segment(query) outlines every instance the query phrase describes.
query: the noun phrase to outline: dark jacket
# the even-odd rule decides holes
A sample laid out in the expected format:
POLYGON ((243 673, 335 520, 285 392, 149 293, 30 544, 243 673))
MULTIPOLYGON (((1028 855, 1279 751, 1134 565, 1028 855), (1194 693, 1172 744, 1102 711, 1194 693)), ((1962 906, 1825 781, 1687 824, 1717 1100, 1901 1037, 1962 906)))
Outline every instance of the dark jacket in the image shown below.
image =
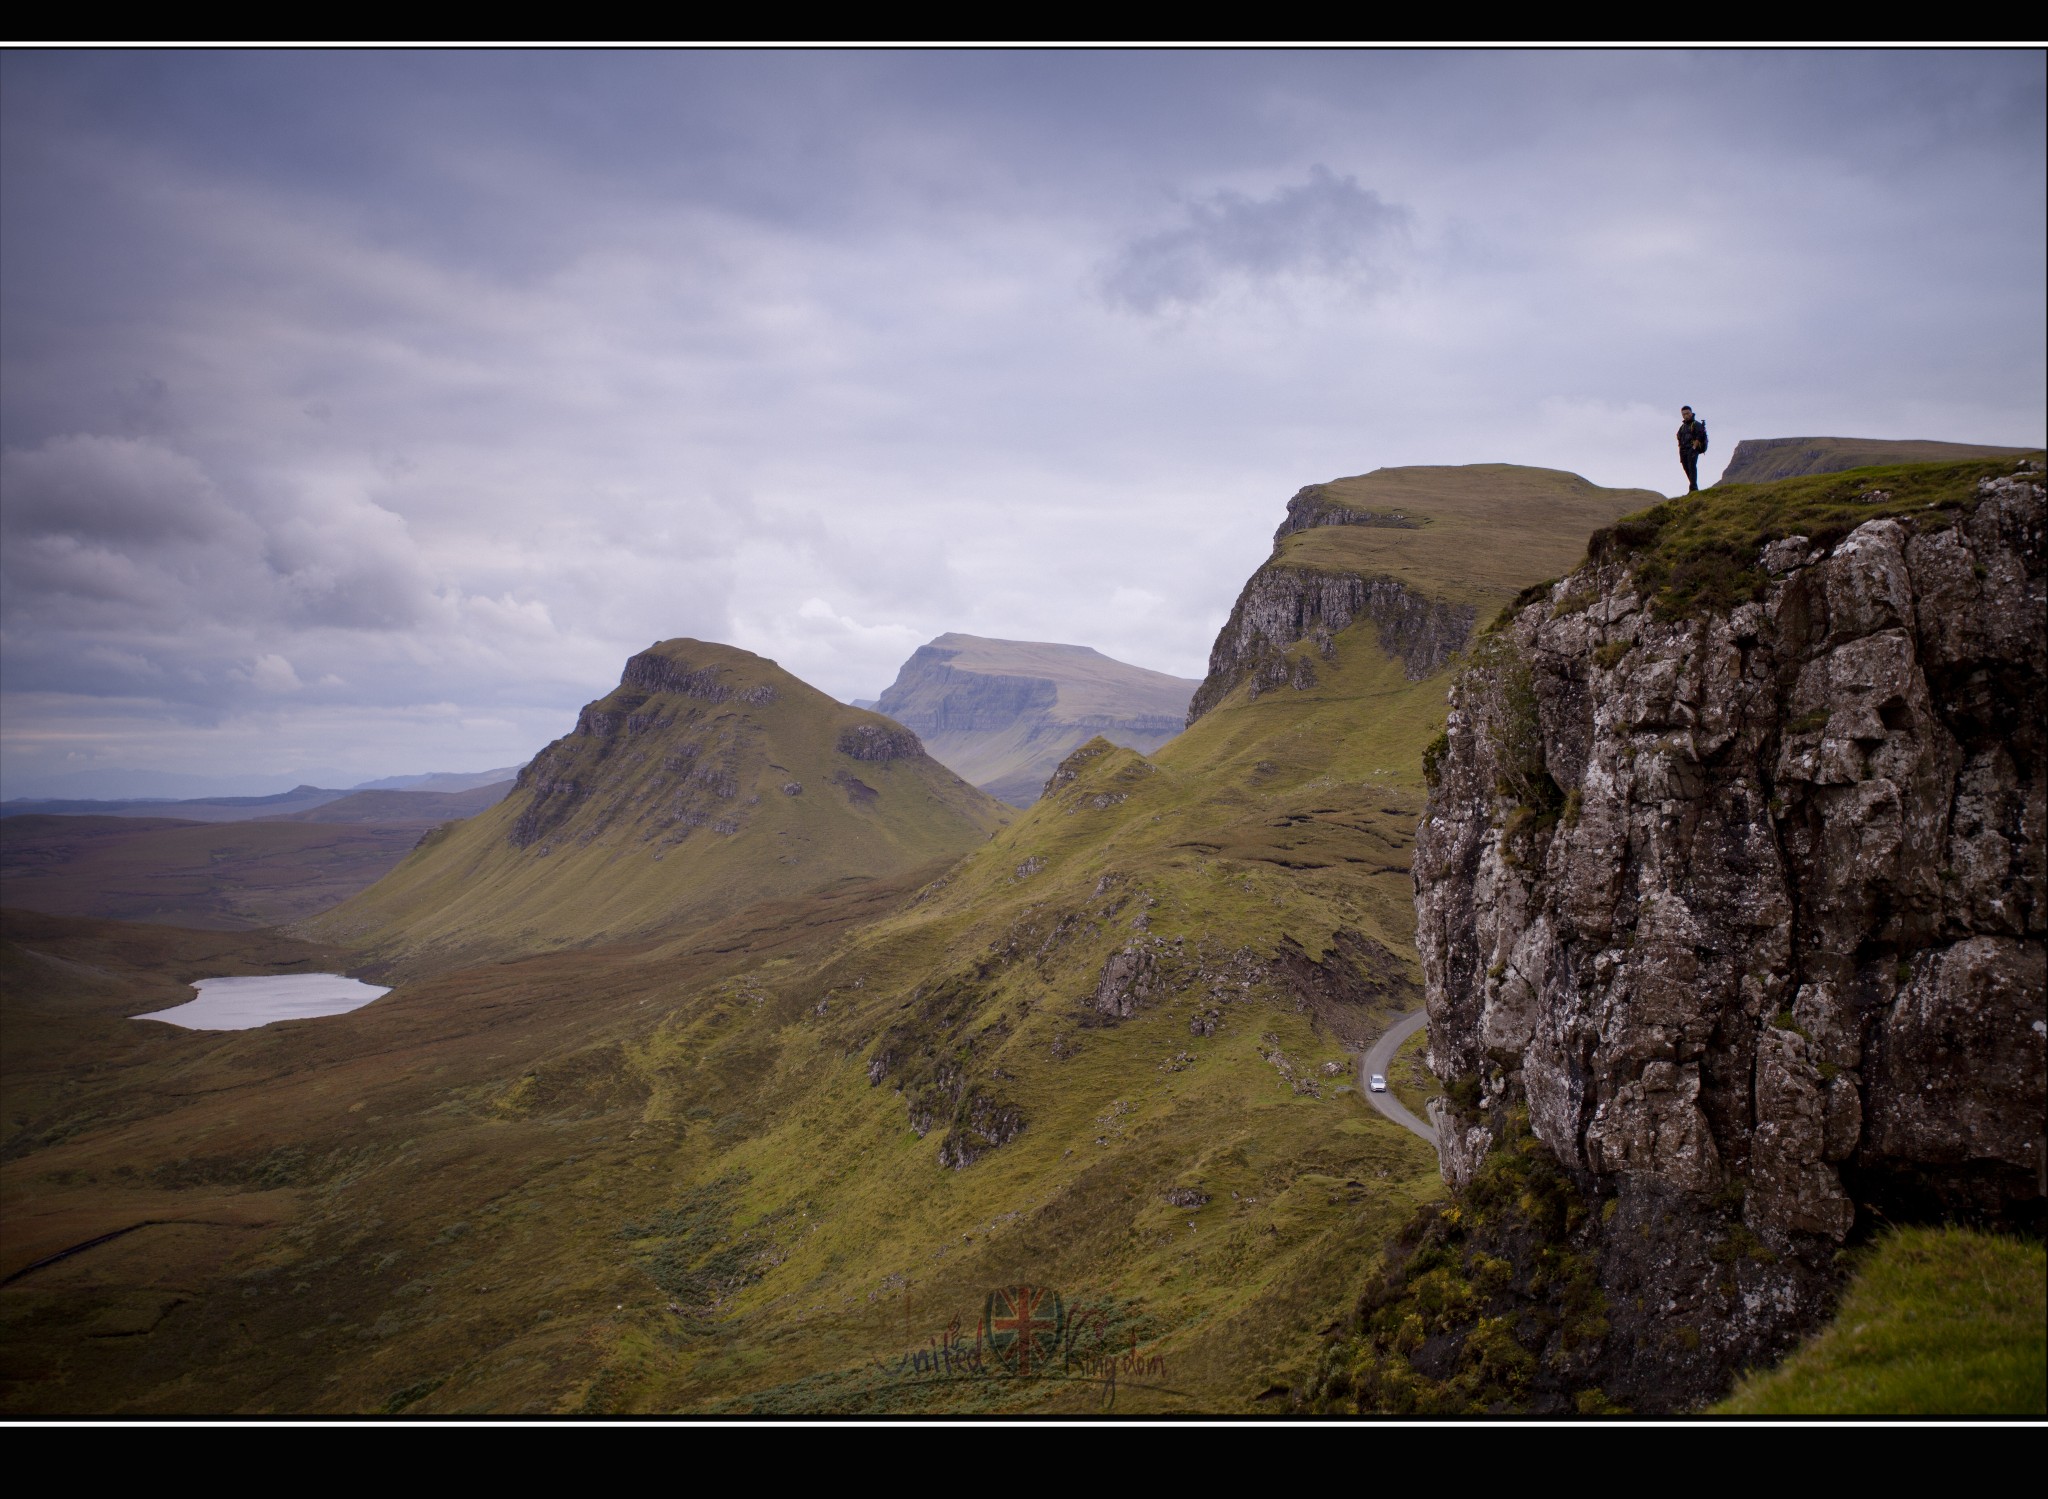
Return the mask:
POLYGON ((1676 435, 1679 450, 1682 454, 1696 451, 1702 453, 1707 450, 1708 436, 1706 424, 1696 415, 1690 422, 1680 422, 1676 435), (1695 450, 1694 443, 1698 445, 1695 450))

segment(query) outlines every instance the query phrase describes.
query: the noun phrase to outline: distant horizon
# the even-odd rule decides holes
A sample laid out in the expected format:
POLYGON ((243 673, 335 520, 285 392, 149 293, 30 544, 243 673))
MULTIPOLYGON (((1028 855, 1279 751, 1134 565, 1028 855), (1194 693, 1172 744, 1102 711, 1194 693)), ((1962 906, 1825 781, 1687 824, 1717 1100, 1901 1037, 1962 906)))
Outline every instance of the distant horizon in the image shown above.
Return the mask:
POLYGON ((329 772, 317 770, 301 777, 256 774, 240 777, 204 777, 120 766, 70 772, 30 785, 40 788, 0 795, 0 805, 23 801, 166 802, 205 801, 226 798, 272 797, 306 786, 317 790, 350 792, 411 788, 386 784, 393 781, 416 781, 438 776, 460 777, 481 775, 503 768, 515 773, 526 763, 523 759, 518 766, 482 767, 476 770, 443 770, 415 773, 402 773, 349 784, 312 779, 329 772), (53 788, 63 783, 117 786, 125 777, 130 784, 156 784, 177 789, 141 792, 112 790, 93 792, 53 788))
MULTIPOLYGON (((398 788, 393 783, 442 776, 472 776, 485 771, 386 772, 366 779, 350 781, 356 773, 322 765, 290 772, 247 772, 239 775, 208 776, 138 767, 84 767, 33 778, 8 777, 5 761, 0 761, 0 804, 24 801, 170 802, 277 795, 304 786, 322 790, 355 791, 398 788), (201 789, 111 790, 118 785, 201 789)), ((916 653, 950 637, 1014 645, 1044 646, 1087 651, 1123 665, 1199 683, 1204 676, 1185 677, 1118 656, 1083 642, 1038 640, 945 628, 909 650, 889 676, 891 682, 916 653)), ((1740 438, 1720 449, 1722 469, 1704 488, 1716 483, 1745 441, 1767 445, 1809 442, 1884 445, 1934 444, 2029 451, 2024 444, 1954 444, 1945 439, 1906 439, 1809 435, 1779 438, 1740 438)), ((573 730, 575 709, 571 709, 561 729, 516 758, 516 764, 485 768, 518 770, 555 739, 573 730)), ((870 696, 834 696, 837 701, 876 712, 887 681, 870 696)), ((607 681, 592 681, 583 702, 595 701, 616 685, 616 674, 607 681)), ((1483 464, 1420 464, 1401 467, 1464 468, 1483 464)), ((670 634, 657 639, 689 638, 670 634)), ((1284 516, 1284 503, 1274 508, 1284 516)))
MULTIPOLYGON (((367 780, 343 784, 350 773, 326 766, 295 772, 254 772, 238 777, 209 777, 137 767, 88 767, 25 782, 30 789, 16 790, 17 781, 0 779, 0 805, 20 801, 193 801, 224 797, 260 797, 276 795, 304 786, 325 790, 389 789, 392 781, 483 774, 479 771, 394 772, 367 780), (76 786, 111 787, 125 785, 153 785, 193 789, 156 791, 74 790, 76 786)), ((1111 656, 1096 647, 1076 642, 1026 640, 945 630, 914 649, 908 656, 950 636, 1007 644, 1059 647, 1087 651, 1109 660, 1148 671, 1157 670, 1111 656)), ((886 683, 870 697, 835 699, 851 706, 872 708, 887 687, 886 683)), ((542 742, 509 769, 517 770, 560 734, 542 742)), ((588 702, 603 696, 616 681, 608 685, 593 684, 588 702)), ((561 732, 569 733, 574 727, 573 714, 561 732)))

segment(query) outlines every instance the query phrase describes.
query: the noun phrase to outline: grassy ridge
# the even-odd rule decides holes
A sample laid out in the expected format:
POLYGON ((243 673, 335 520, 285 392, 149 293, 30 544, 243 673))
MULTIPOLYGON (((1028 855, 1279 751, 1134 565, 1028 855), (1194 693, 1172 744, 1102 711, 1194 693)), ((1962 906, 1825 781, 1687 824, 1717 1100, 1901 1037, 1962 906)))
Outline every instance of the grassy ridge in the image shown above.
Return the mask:
POLYGON ((1931 441, 1817 437, 1811 438, 1749 439, 1740 442, 1718 483, 1763 483, 1778 479, 1867 467, 1933 463, 2021 455, 2026 449, 1931 441))
POLYGON ((1749 1375, 1714 1412, 1726 1415, 2048 1415, 2048 1252, 2041 1243, 1950 1227, 1902 1229, 1889 1233, 1864 1253, 1833 1322, 1774 1371, 1749 1375))
POLYGON ((1357 526, 1323 526, 1283 537, 1276 560, 1319 570, 1395 577, 1431 597, 1480 605, 1481 617, 1538 578, 1557 576, 1572 567, 1582 554, 1586 536, 1622 514, 1658 500, 1654 491, 1605 489, 1572 473, 1506 464, 1385 468, 1320 486, 1329 503, 1376 513, 1399 513, 1422 523, 1415 529, 1357 526))

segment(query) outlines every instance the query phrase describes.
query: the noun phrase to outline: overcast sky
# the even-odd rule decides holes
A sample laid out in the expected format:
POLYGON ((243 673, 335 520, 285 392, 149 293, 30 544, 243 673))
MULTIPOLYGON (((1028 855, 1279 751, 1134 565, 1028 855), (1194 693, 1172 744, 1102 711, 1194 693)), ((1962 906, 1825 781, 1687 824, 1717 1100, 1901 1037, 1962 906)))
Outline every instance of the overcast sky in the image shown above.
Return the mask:
POLYGON ((112 767, 247 778, 246 789, 517 763, 560 732, 652 640, 686 634, 751 648, 840 698, 875 696, 914 647, 944 631, 1083 644, 1191 678, 1296 487, 1389 464, 1509 461, 1571 469, 1605 485, 1682 488, 1671 431, 1686 401, 1711 422, 1714 474, 1741 437, 1830 434, 2039 444, 2044 438, 2044 70, 2040 52, 300 52, 24 52, 0 58, 1 795, 33 794, 67 772, 112 767))

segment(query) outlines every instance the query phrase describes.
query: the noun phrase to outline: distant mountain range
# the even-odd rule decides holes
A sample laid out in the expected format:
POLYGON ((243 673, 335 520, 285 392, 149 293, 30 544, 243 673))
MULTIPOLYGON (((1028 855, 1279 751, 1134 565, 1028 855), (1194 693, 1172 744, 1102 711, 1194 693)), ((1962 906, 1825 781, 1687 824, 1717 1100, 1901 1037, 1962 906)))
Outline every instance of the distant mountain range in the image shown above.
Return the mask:
POLYGON ((343 815, 322 817, 321 821, 419 820, 423 818, 468 816, 492 804, 508 790, 519 766, 471 773, 437 773, 382 779, 343 790, 304 785, 268 796, 219 796, 184 799, 133 798, 121 799, 15 799, 0 803, 0 818, 35 814, 166 818, 189 822, 225 822, 296 817, 347 800, 343 815), (481 800, 470 794, 489 787, 496 793, 481 800), (391 796, 430 798, 418 802, 390 801, 391 796), (382 792, 385 801, 364 801, 363 796, 382 792), (460 805, 467 810, 440 810, 440 799, 451 808, 460 805))
POLYGON ((1200 683, 1117 661, 1087 646, 1002 640, 948 632, 917 650, 873 707, 918 734, 931 755, 966 780, 1015 807, 1028 807, 1038 799, 1051 772, 1076 748, 1097 734, 1117 745, 1149 753, 1179 733, 1186 723, 1188 703, 1200 683))

